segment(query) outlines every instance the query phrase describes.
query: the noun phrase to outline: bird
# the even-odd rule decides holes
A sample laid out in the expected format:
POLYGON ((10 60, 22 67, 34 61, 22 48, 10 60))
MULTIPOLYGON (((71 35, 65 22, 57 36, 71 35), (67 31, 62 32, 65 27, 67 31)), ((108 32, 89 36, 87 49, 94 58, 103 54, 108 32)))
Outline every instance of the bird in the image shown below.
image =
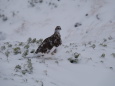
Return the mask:
MULTIPOLYGON (((35 54, 42 53, 49 53, 53 47, 57 47, 56 48, 61 45, 62 43, 60 32, 61 28, 60 26, 56 26, 55 30, 53 34, 54 35, 50 35, 52 36, 46 38, 37 49, 35 52, 35 54)), ((56 53, 56 49, 52 52, 53 53, 51 54, 56 53)))

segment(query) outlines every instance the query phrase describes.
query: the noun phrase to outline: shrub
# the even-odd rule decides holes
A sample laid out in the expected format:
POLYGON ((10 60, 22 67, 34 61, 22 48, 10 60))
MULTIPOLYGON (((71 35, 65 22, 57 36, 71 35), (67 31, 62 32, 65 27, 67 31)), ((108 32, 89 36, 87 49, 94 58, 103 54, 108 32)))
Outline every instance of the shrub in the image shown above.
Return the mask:
POLYGON ((23 46, 25 44, 23 42, 19 42, 19 46, 23 46))
POLYGON ((31 61, 31 59, 28 59, 27 63, 28 67, 27 65, 28 69, 28 72, 29 74, 33 72, 33 67, 31 61))
POLYGON ((27 70, 22 70, 22 74, 24 74, 24 76, 27 72, 27 70))
POLYGON ((104 58, 105 56, 104 52, 101 56, 102 57, 104 58))
POLYGON ((28 49, 30 46, 28 44, 23 47, 26 49, 28 49))
POLYGON ((29 0, 28 3, 29 3, 31 7, 36 7, 34 6, 38 3, 43 3, 43 0, 29 0))
POLYGON ((101 46, 106 47, 107 47, 107 45, 103 43, 100 43, 101 46))
POLYGON ((37 44, 41 44, 43 41, 43 39, 38 39, 40 40, 36 40, 36 42, 37 44))
POLYGON ((104 38, 103 41, 104 42, 106 42, 108 40, 104 38))
POLYGON ((113 70, 113 67, 108 67, 112 70, 113 70))
POLYGON ((12 47, 12 44, 9 44, 8 47, 12 47))
POLYGON ((114 39, 110 36, 107 38, 110 40, 114 39))
POLYGON ((15 68, 16 72, 18 72, 23 68, 19 65, 16 65, 15 68))
POLYGON ((5 15, 3 18, 3 21, 7 21, 8 19, 5 15))
POLYGON ((88 12, 87 14, 84 15, 87 16, 88 16, 88 12))
POLYGON ((31 59, 28 59, 27 61, 26 68, 23 68, 25 69, 21 71, 23 75, 24 74, 25 75, 27 73, 31 74, 32 72, 33 74, 33 67, 31 61, 31 59))
POLYGON ((22 55, 22 57, 26 57, 28 54, 29 50, 28 50, 24 51, 24 53, 22 55))
POLYGON ((4 14, 0 14, 0 19, 1 17, 3 21, 7 21, 8 19, 4 14))
POLYGON ((69 59, 70 63, 78 63, 78 59, 69 58, 68 61, 69 59))
POLYGON ((17 47, 13 49, 13 51, 15 55, 20 54, 21 54, 21 50, 20 47, 17 47))
POLYGON ((10 52, 7 50, 5 53, 6 56, 9 57, 10 52))
POLYGON ((5 46, 1 46, 1 50, 5 50, 7 48, 5 46))
POLYGON ((115 57, 115 53, 110 54, 114 57, 115 57))
POLYGON ((42 3, 43 1, 44 0, 39 0, 39 3, 42 3))
POLYGON ((105 62, 101 60, 100 62, 103 63, 105 62))
POLYGON ((81 23, 75 23, 74 27, 78 27, 82 25, 81 23))
POLYGON ((28 38, 27 42, 30 43, 31 43, 32 39, 31 37, 29 38, 28 38))
POLYGON ((32 43, 35 43, 36 42, 36 38, 35 37, 32 41, 32 43))
POLYGON ((75 54, 74 52, 74 57, 77 58, 78 58, 80 54, 76 52, 75 54))
POLYGON ((31 74, 33 71, 33 67, 31 61, 31 59, 28 59, 26 64, 22 65, 24 66, 16 65, 15 67, 15 71, 18 72, 19 72, 25 75, 27 73, 31 74))
POLYGON ((94 44, 89 47, 92 47, 93 49, 97 46, 94 44))

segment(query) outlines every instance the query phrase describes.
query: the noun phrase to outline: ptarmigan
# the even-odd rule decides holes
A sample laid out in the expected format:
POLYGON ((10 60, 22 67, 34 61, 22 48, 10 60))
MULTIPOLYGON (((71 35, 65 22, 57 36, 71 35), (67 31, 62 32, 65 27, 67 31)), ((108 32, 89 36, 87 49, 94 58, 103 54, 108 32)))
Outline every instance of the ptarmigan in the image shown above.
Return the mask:
MULTIPOLYGON (((38 53, 49 53, 50 51, 53 47, 57 47, 62 44, 61 36, 60 33, 61 27, 59 26, 58 25, 55 29, 55 30, 54 34, 44 40, 42 43, 37 49, 35 53, 37 54, 38 53)), ((56 51, 55 49, 54 53, 56 51)))

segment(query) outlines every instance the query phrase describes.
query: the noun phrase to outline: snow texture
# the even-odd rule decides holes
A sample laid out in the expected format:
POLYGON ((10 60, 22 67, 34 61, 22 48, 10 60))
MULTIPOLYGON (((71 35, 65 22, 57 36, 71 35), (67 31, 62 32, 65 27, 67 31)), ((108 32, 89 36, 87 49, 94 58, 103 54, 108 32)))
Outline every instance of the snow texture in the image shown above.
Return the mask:
POLYGON ((0 0, 0 86, 115 86, 115 28, 115 0, 0 0), (60 32, 62 40, 62 45, 57 48, 57 53, 53 55, 49 54, 45 54, 43 57, 39 57, 33 53, 42 42, 45 38, 49 37, 53 33, 56 26, 61 26, 62 30, 60 32))

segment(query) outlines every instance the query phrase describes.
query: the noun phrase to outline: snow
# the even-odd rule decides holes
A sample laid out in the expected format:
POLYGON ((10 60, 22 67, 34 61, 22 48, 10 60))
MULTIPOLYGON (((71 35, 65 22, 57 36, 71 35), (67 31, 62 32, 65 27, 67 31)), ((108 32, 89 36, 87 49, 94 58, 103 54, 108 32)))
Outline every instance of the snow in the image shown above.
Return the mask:
POLYGON ((41 0, 0 0, 0 86, 58 86, 115 86, 115 28, 115 0, 57 0, 43 0, 42 4, 39 1, 41 0), (41 39, 45 39, 47 37, 51 36, 54 32, 56 26, 61 26, 62 30, 60 32, 62 40, 62 45, 57 48, 57 53, 53 55, 47 54, 43 57, 37 57, 32 53, 29 52, 34 49, 36 50, 39 44, 35 42, 28 43, 27 39, 30 37, 33 39, 36 38, 37 40, 41 39), (76 63, 71 63, 68 59, 70 58, 74 60, 78 59, 76 63), (22 55, 28 50, 29 54, 26 57, 22 55), (82 24, 75 28, 75 23, 82 24), (75 58, 75 53, 79 54, 78 58, 75 58), (18 52, 14 52, 15 49, 18 52), (21 68, 20 70, 19 65, 21 68), (31 3, 32 1, 33 5, 31 3), (30 60, 30 62, 27 61, 30 60))

